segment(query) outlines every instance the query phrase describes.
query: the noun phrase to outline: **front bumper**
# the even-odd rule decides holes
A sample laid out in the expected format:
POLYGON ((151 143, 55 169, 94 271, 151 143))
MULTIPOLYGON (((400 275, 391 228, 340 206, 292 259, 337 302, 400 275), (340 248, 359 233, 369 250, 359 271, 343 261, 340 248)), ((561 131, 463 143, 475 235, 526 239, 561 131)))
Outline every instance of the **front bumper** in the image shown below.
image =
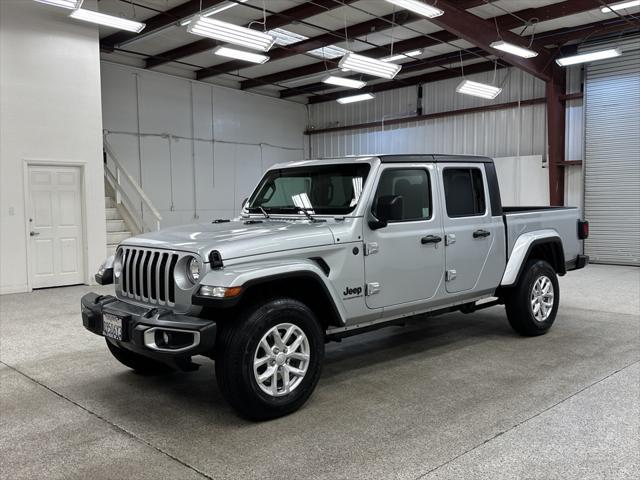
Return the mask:
POLYGON ((165 362, 181 357, 190 357, 194 355, 212 356, 216 340, 217 326, 215 321, 184 315, 178 315, 166 309, 140 306, 121 301, 111 295, 99 295, 95 293, 88 293, 81 298, 81 309, 84 328, 95 334, 103 336, 103 322, 104 314, 114 315, 122 319, 122 340, 108 339, 120 347, 165 362), (156 340, 165 338, 176 340, 174 344, 156 340))

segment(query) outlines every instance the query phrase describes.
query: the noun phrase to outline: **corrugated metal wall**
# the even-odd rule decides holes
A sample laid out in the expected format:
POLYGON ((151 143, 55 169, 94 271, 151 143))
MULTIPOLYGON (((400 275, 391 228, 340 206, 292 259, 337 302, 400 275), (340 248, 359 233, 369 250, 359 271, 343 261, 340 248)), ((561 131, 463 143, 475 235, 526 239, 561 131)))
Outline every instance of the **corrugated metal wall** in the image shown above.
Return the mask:
MULTIPOLYGON (((545 109, 543 104, 512 109, 468 114, 376 129, 341 132, 313 135, 310 139, 310 155, 317 157, 341 156, 347 154, 386 153, 430 153, 435 152, 484 155, 504 157, 509 156, 544 154, 546 147, 545 109)), ((452 79, 426 84, 423 95, 423 113, 425 114, 544 97, 544 83, 517 69, 505 69, 496 71, 496 84, 504 82, 502 95, 495 102, 456 93, 455 88, 461 79, 452 79)), ((391 119, 415 114, 417 109, 417 86, 378 93, 375 100, 340 106, 336 101, 310 105, 310 125, 319 128, 354 124, 384 119, 391 119)), ((487 83, 493 83, 493 71, 481 74, 471 75, 467 78, 487 83)))
MULTIPOLYGON (((502 110, 466 114, 386 127, 310 135, 309 140, 309 157, 321 158, 355 154, 380 153, 451 153, 485 155, 492 157, 513 157, 539 155, 546 160, 547 154, 546 109, 544 103, 502 110)), ((423 95, 423 113, 427 114, 495 104, 521 101, 545 97, 545 83, 516 68, 497 70, 494 82, 494 71, 471 75, 466 78, 486 83, 502 84, 503 91, 497 99, 492 101, 455 93, 460 78, 425 84, 423 95)), ((415 115, 417 110, 418 88, 414 86, 378 93, 374 100, 345 105, 332 102, 309 105, 309 126, 318 129, 384 120, 415 115)), ((567 146, 566 159, 581 160, 583 147, 582 122, 582 100, 574 100, 567 103, 567 146)), ((565 194, 565 203, 582 207, 582 177, 581 166, 566 168, 567 187, 565 194)), ((568 93, 581 92, 582 70, 578 67, 568 70, 568 93)))
POLYGON ((587 65, 586 85, 585 214, 590 223, 590 235, 585 244, 585 250, 594 262, 636 265, 640 265, 640 36, 631 42, 618 42, 599 45, 595 48, 623 47, 623 56, 587 65))

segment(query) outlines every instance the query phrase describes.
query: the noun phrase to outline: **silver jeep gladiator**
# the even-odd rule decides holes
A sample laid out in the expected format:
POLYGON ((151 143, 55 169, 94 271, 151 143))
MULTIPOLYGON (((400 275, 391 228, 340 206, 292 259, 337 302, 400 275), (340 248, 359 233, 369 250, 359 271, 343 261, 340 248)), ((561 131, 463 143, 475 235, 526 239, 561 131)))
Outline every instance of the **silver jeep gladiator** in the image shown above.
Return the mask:
POLYGON ((466 313, 500 304, 505 305, 508 322, 518 334, 532 336, 546 333, 555 320, 559 304, 558 275, 586 266, 588 258, 582 254, 581 240, 588 235, 588 223, 581 221, 578 207, 503 207, 495 167, 491 158, 441 155, 385 155, 296 162, 272 166, 265 174, 236 219, 175 227, 126 239, 95 276, 99 284, 115 283, 115 296, 90 293, 81 298, 83 324, 89 331, 106 338, 107 347, 118 361, 142 374, 156 374, 176 369, 187 371, 199 367, 191 358, 198 355, 214 358, 217 383, 226 400, 243 416, 255 420, 271 419, 295 411, 308 399, 319 380, 326 342, 365 331, 458 310, 466 313))

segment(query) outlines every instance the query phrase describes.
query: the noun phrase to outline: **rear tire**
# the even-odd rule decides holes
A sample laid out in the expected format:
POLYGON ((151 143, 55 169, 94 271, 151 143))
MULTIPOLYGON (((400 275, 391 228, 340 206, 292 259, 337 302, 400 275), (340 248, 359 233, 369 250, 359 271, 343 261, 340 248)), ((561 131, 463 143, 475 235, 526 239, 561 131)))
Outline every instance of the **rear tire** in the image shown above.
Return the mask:
POLYGON ((518 282, 505 299, 506 311, 509 323, 516 332, 524 336, 536 336, 544 334, 550 329, 555 320, 559 304, 560 296, 559 286, 556 273, 549 263, 543 260, 529 260, 526 264, 518 282))
POLYGON ((105 339, 109 350, 114 357, 122 364, 127 367, 134 370, 136 373, 147 376, 165 374, 174 370, 168 365, 128 350, 121 348, 107 339, 105 339))
POLYGON ((288 298, 279 298, 267 302, 255 308, 247 310, 236 319, 230 319, 220 325, 215 360, 217 383, 225 399, 242 417, 256 421, 268 420, 292 413, 303 405, 312 393, 319 379, 324 357, 324 334, 313 312, 301 302, 288 298))

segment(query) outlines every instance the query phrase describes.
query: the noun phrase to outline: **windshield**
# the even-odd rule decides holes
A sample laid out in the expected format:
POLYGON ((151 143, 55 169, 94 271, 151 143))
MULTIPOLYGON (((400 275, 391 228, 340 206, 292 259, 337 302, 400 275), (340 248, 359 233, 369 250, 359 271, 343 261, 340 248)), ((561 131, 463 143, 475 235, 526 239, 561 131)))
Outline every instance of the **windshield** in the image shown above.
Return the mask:
POLYGON ((269 171, 265 176, 249 200, 247 210, 252 213, 297 213, 305 211, 311 214, 342 215, 350 213, 355 209, 362 193, 363 186, 370 169, 369 164, 339 164, 333 165, 289 168, 269 171))

